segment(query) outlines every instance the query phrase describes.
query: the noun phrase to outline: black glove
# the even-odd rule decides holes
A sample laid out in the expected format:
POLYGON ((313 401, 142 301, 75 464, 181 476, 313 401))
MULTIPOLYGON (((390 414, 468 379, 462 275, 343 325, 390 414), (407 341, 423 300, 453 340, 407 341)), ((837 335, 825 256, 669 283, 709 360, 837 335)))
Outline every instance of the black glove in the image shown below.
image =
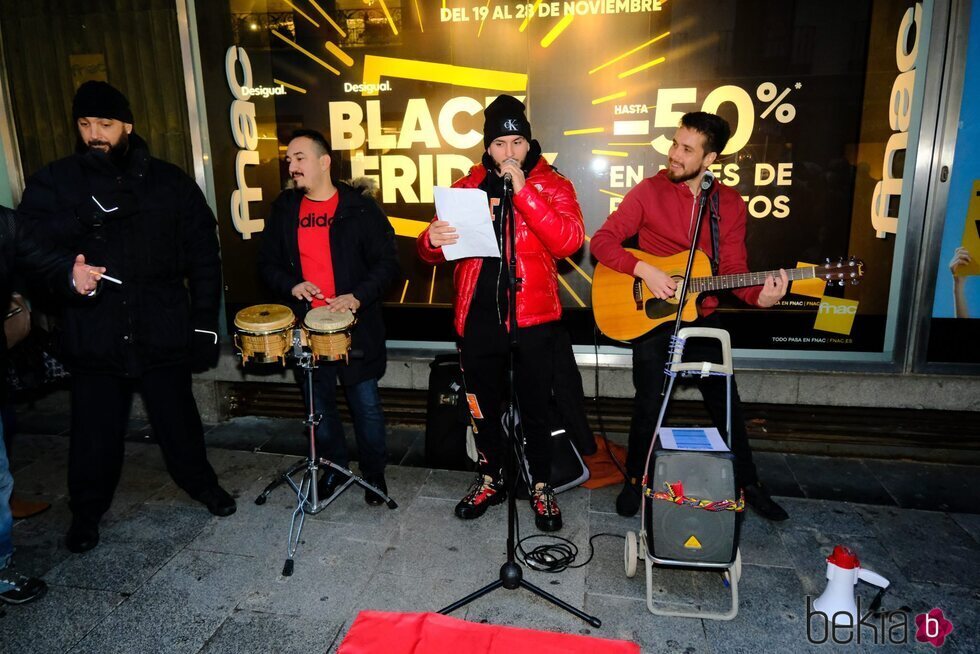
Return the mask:
POLYGON ((76 213, 80 222, 90 227, 99 227, 107 222, 130 217, 139 212, 138 197, 130 189, 120 189, 118 190, 93 193, 78 207, 76 213))
POLYGON ((191 367, 193 372, 200 372, 217 366, 220 353, 220 343, 217 317, 210 312, 196 312, 192 321, 193 329, 191 336, 191 367))

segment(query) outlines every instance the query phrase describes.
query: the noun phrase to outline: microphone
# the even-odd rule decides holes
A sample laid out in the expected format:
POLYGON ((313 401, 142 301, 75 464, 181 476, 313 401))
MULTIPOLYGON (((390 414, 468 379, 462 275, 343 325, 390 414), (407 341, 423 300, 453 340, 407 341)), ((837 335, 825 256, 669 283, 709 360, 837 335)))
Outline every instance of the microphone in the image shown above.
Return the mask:
POLYGON ((701 183, 701 187, 702 191, 706 191, 710 190, 715 180, 715 176, 710 170, 706 170, 703 175, 701 183))
MULTIPOLYGON (((512 185, 512 176, 510 172, 506 172, 502 175, 504 180, 507 185, 512 185)), ((516 164, 517 162, 514 158, 509 158, 504 161, 504 163, 512 163, 516 164)))

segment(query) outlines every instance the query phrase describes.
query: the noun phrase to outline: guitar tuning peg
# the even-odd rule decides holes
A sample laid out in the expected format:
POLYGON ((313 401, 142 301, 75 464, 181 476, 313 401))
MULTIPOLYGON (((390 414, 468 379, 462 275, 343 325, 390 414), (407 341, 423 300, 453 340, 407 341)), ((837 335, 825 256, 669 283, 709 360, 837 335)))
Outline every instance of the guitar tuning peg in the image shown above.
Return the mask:
POLYGON ((842 278, 838 283, 839 286, 844 286, 845 284, 845 282, 842 278))
POLYGON ((830 264, 831 261, 829 257, 826 257, 825 260, 825 264, 830 264))
POLYGON ((853 285, 855 286, 859 284, 859 280, 856 278, 855 278, 851 280, 851 285, 853 285))

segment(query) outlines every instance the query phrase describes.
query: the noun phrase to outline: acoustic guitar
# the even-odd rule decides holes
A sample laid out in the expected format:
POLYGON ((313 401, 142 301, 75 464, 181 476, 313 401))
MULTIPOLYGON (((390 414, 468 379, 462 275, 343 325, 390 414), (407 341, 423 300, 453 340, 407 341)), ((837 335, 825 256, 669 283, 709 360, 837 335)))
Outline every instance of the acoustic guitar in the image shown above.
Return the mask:
MULTIPOLYGON (((628 341, 639 337, 666 322, 675 320, 680 302, 678 297, 661 300, 655 298, 642 279, 615 271, 598 262, 595 268, 592 287, 592 303, 596 324, 602 333, 615 340, 628 341)), ((752 272, 716 276, 712 276, 710 261, 705 253, 696 250, 685 301, 681 310, 682 322, 691 322, 697 318, 696 298, 703 292, 760 285, 770 276, 778 275, 778 271, 752 272)), ((809 267, 786 269, 789 280, 823 279, 829 284, 857 284, 864 272, 864 262, 853 258, 832 261, 828 260, 822 265, 809 267)), ((658 257, 639 250, 627 249, 634 256, 660 269, 676 281, 679 294, 688 259, 688 252, 684 251, 668 257, 658 257)))

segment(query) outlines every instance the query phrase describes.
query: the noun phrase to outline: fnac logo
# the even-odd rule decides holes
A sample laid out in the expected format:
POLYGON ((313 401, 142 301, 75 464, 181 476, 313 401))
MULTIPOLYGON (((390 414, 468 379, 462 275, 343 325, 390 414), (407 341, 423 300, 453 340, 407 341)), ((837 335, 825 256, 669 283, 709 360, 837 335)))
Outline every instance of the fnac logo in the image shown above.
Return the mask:
POLYGON ((943 611, 939 608, 934 608, 926 613, 917 615, 915 619, 916 629, 916 641, 930 644, 937 648, 943 645, 947 636, 953 631, 953 623, 944 617, 943 611))
POLYGON ((816 319, 814 323, 814 329, 846 335, 851 333, 858 305, 857 301, 840 298, 824 297, 821 301, 816 319))

